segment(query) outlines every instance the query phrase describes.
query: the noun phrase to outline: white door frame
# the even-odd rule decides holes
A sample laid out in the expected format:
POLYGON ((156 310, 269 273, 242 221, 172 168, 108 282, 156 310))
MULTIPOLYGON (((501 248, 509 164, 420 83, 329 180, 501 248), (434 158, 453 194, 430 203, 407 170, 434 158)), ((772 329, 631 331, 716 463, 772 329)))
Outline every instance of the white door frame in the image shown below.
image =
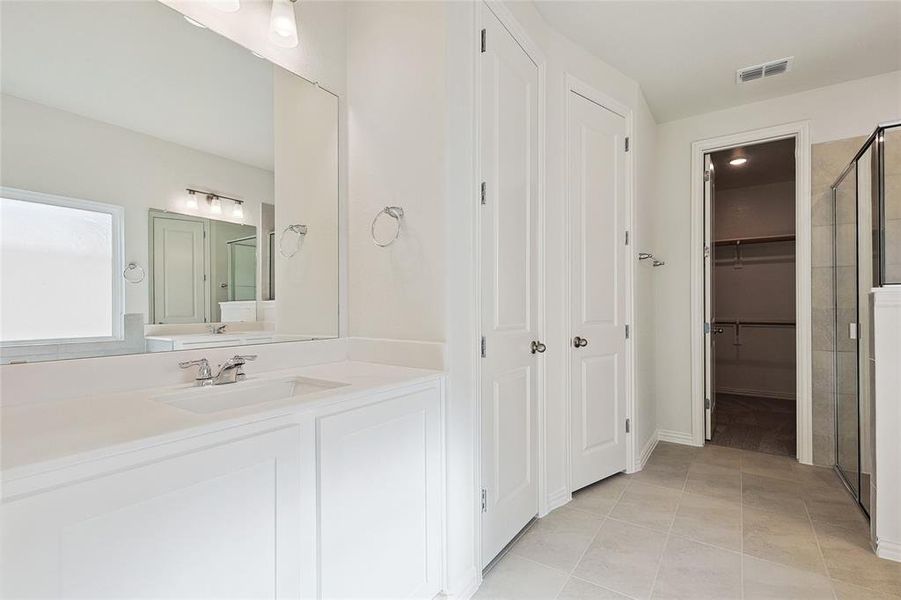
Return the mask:
MULTIPOLYGON (((546 211, 545 197, 546 181, 546 60, 543 53, 528 35, 501 0, 482 0, 538 68, 538 188, 537 192, 539 211, 538 267, 539 305, 537 309, 537 328, 541 337, 546 335, 545 265, 546 211)), ((546 372, 546 358, 542 355, 537 361, 538 397, 537 405, 538 431, 538 497, 539 517, 548 513, 546 493, 546 426, 545 422, 546 372)), ((482 296, 481 275, 482 258, 481 239, 482 221, 477 192, 472 194, 474 213, 474 264, 472 284, 475 299, 474 340, 481 339, 481 300, 482 296)), ((482 366, 479 354, 475 353, 473 390, 476 400, 474 404, 475 430, 474 479, 476 493, 482 485, 481 460, 481 390, 482 366)), ((474 99, 475 124, 474 155, 475 185, 478 190, 482 180, 481 159, 481 106, 481 54, 477 48, 475 54, 474 77, 474 99)), ((482 565, 481 507, 479 500, 474 496, 476 565, 482 565)), ((475 32, 482 29, 482 12, 477 5, 475 12, 475 32)))
MULTIPOLYGON (((625 229, 632 232, 633 224, 635 178, 633 157, 635 150, 633 130, 633 112, 630 108, 599 91, 570 73, 566 73, 563 99, 564 115, 564 135, 568 135, 571 118, 568 99, 569 93, 575 93, 625 118, 625 134, 630 141, 630 149, 625 154, 625 229)), ((564 265, 566 284, 564 311, 565 374, 565 412, 566 474, 567 490, 572 494, 572 433, 571 428, 572 394, 570 375, 572 367, 572 354, 569 337, 572 327, 571 292, 572 287, 571 224, 573 199, 569 197, 567 185, 564 206, 564 265)), ((631 325, 630 337, 626 341, 626 356, 624 390, 626 397, 626 416, 631 422, 630 432, 626 436, 627 451, 626 471, 630 473, 640 469, 641 465, 635 463, 641 453, 635 446, 637 442, 634 403, 634 351, 635 327, 632 323, 634 308, 633 280, 635 264, 633 249, 634 236, 630 236, 629 244, 624 255, 625 285, 625 322, 631 325)), ((564 157, 564 174, 570 173, 569 156, 564 157)))
POLYGON ((696 141, 691 148, 691 322, 691 354, 692 358, 691 381, 692 440, 695 446, 703 446, 705 441, 704 392, 704 255, 703 167, 705 154, 738 146, 790 138, 796 139, 795 167, 796 279, 796 386, 797 460, 804 464, 812 464, 812 377, 811 304, 811 179, 809 121, 800 121, 696 141))

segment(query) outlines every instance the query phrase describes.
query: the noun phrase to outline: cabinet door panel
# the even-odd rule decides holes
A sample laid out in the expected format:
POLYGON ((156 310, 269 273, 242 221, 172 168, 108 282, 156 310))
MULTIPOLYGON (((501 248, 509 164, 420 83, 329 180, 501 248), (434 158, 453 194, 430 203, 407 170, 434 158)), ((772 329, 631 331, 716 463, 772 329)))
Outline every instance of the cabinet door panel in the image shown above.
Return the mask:
POLYGON ((320 472, 319 500, 320 512, 320 589, 322 598, 431 598, 440 590, 441 458, 440 397, 439 390, 426 390, 388 399, 376 404, 321 418, 318 424, 320 472))
POLYGON ((296 597, 299 592, 298 556, 300 539, 298 520, 300 493, 298 460, 299 432, 294 426, 176 456, 120 472, 91 479, 4 503, 2 518, 3 531, 2 596, 8 597, 121 598, 185 598, 296 597))

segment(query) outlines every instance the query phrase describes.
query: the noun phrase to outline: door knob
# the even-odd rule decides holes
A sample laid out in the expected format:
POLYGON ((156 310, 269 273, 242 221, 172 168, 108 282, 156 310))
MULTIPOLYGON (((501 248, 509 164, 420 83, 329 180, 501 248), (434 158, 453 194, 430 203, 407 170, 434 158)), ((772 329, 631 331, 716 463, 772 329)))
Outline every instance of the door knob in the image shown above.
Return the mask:
POLYGON ((573 338, 573 345, 575 348, 579 348, 587 346, 589 342, 586 338, 583 338, 579 336, 577 336, 573 338))
POLYGON ((714 328, 713 332, 716 334, 720 334, 724 333, 724 329, 721 327, 717 327, 719 328, 714 328))
POLYGON ((530 346, 532 354, 539 353, 544 353, 546 350, 546 345, 539 341, 532 341, 530 346))

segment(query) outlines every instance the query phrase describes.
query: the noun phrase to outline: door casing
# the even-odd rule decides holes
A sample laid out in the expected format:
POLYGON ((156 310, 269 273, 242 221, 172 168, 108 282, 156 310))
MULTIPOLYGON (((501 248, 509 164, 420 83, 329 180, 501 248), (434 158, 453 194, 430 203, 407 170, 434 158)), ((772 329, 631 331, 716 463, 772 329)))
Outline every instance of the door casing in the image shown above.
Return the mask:
POLYGON ((811 175, 809 121, 791 123, 696 141, 691 147, 691 332, 691 432, 678 441, 702 447, 705 442, 704 373, 704 231, 705 227, 704 206, 704 154, 741 146, 791 138, 796 139, 795 166, 796 281, 796 394, 797 460, 804 464, 812 464, 812 352, 811 329, 811 214, 810 179, 811 175))

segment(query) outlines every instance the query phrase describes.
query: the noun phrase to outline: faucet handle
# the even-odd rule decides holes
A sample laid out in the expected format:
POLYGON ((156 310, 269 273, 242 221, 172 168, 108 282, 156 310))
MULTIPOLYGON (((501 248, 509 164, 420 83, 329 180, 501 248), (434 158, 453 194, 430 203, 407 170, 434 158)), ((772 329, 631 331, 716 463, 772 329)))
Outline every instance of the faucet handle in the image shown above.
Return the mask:
POLYGON ((246 362, 249 361, 253 361, 257 359, 258 355, 254 354, 252 355, 235 355, 232 360, 237 361, 242 361, 246 362))
POLYGON ((212 372, 208 361, 205 357, 200 359, 188 361, 179 361, 178 366, 183 369, 189 368, 193 366, 198 366, 199 368, 197 375, 196 380, 208 380, 212 379, 212 372))

